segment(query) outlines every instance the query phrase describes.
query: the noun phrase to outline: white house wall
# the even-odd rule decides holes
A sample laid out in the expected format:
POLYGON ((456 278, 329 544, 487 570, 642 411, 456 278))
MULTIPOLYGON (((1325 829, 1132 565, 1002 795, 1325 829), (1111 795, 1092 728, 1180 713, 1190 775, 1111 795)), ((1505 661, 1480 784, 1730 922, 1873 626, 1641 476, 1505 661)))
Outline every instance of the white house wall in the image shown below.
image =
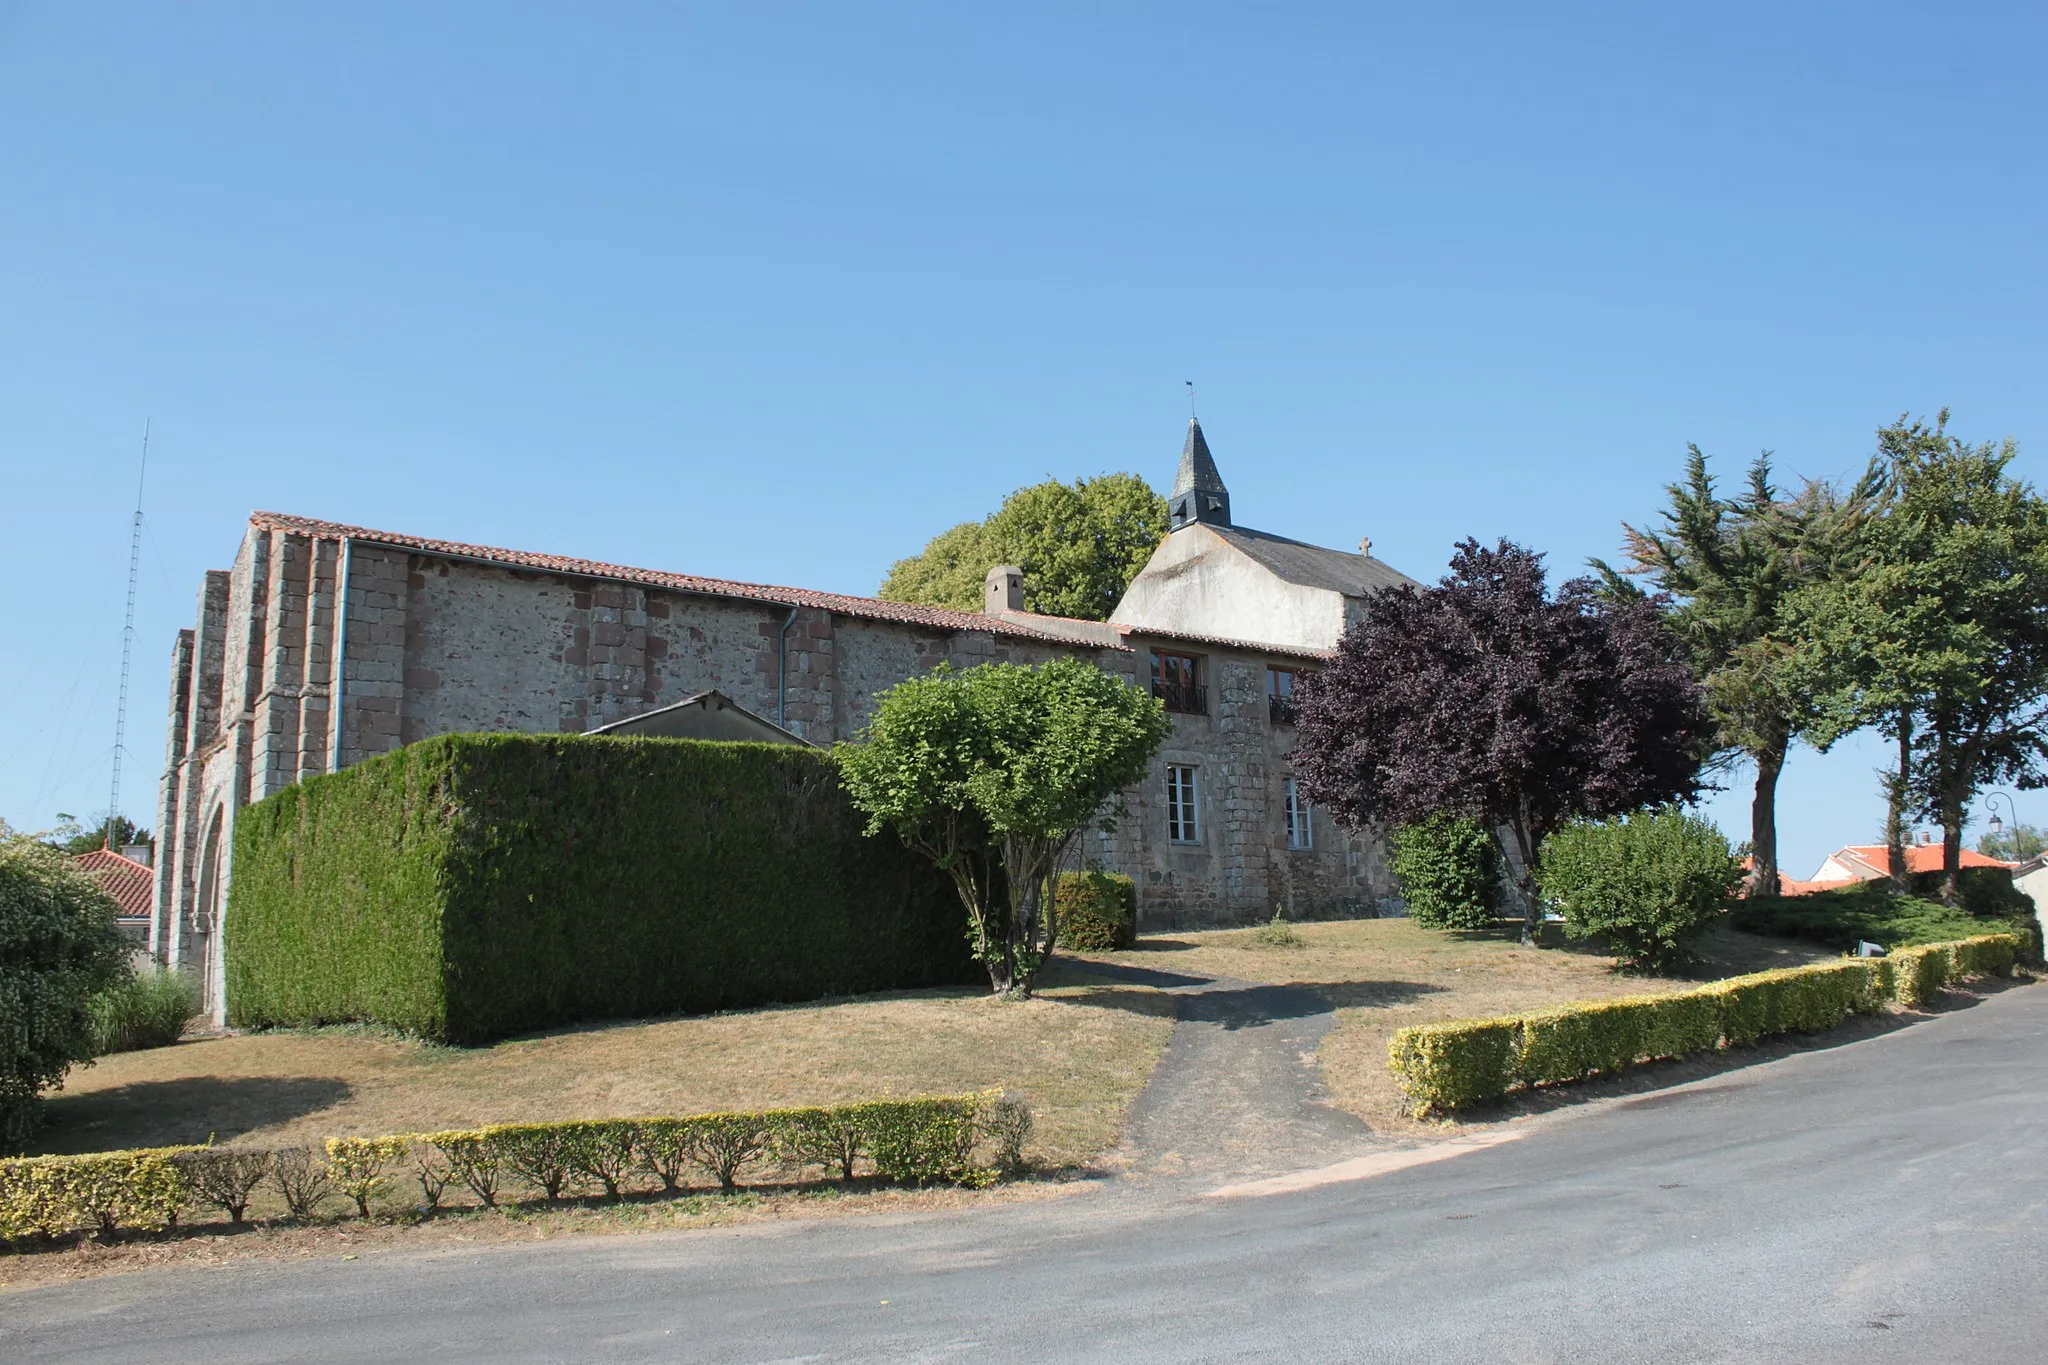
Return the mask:
POLYGON ((1334 650, 1346 627, 1345 598, 1338 592, 1288 583, 1200 523, 1170 533, 1132 583, 1110 619, 1116 623, 1170 632, 1262 642, 1308 650, 1334 650))

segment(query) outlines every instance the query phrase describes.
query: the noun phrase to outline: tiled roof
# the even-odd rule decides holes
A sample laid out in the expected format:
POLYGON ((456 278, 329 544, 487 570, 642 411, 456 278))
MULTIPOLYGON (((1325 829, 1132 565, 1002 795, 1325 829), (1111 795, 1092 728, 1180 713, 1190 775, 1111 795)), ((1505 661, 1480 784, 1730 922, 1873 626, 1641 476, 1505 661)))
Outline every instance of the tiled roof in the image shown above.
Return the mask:
POLYGON ((1304 586, 1334 591, 1349 597, 1362 597, 1385 588, 1416 584, 1414 580, 1369 555, 1321 547, 1245 527, 1211 525, 1210 529, 1282 580, 1304 586))
POLYGON ((687 593, 824 610, 846 616, 957 631, 976 631, 1048 642, 1071 643, 1057 636, 999 617, 907 603, 680 574, 567 557, 409 536, 278 513, 258 512, 251 515, 251 526, 317 537, 348 539, 426 554, 452 557, 515 568, 603 579, 687 593))
POLYGON ((72 860, 78 867, 96 880, 119 905, 121 918, 148 920, 152 912, 154 875, 149 866, 112 851, 101 849, 78 855, 72 860))
MULTIPOLYGON (((1889 855, 1886 845, 1846 846, 1833 855, 1838 861, 1859 863, 1868 869, 1873 877, 1889 875, 1889 855)), ((1912 844, 1905 849, 1908 873, 1941 872, 1943 865, 1941 844, 1912 844)), ((1959 849, 1959 867, 1964 868, 2011 868, 2013 864, 1994 859, 1968 848, 1959 849)))
POLYGON ((1818 882, 1789 877, 1781 874, 1779 881, 1781 896, 1799 896, 1837 888, 1846 884, 1841 882, 1818 882))
POLYGON ((1308 649, 1301 646, 1243 640, 1148 626, 1116 623, 1115 629, 1127 639, 1132 636, 1197 644, 1258 654, 1280 655, 1326 662, 1335 657, 1334 651, 1308 649))

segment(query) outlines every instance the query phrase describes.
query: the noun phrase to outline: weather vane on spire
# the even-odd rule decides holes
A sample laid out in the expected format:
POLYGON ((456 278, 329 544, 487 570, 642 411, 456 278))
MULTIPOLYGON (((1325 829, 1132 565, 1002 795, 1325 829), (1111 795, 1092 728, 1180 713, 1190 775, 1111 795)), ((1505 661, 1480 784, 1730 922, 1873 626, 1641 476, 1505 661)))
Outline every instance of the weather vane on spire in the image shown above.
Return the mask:
POLYGON ((1196 394, 1194 382, 1190 380, 1184 382, 1189 392, 1191 421, 1196 419, 1196 394))

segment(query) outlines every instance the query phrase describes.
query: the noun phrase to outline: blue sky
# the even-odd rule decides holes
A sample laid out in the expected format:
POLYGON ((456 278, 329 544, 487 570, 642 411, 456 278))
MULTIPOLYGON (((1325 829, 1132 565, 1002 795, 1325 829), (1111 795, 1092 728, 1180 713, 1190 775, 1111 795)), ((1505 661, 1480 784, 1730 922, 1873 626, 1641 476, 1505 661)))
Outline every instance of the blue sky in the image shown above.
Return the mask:
MULTIPOLYGON (((1616 549, 1619 522, 1649 516, 1692 440, 1731 474, 1767 446, 1789 476, 1851 473, 1891 417, 1951 406, 1962 435, 2021 441, 2020 473, 2034 479, 2045 432, 2043 82, 2048 13, 2037 6, 1322 6, 34 5, 0 4, 0 817, 30 827, 106 808, 135 459, 145 418, 154 426, 124 808, 151 824, 173 634, 191 621, 201 570, 226 565, 252 508, 763 582, 871 593, 890 562, 1024 482, 1122 469, 1170 480, 1191 377, 1240 521, 1315 542, 1374 549, 1409 574, 1434 579, 1460 536, 1510 536, 1547 551, 1560 574, 1616 549)), ((1873 744, 1793 758, 1781 802, 1788 869, 1877 831, 1873 744)), ((1746 831, 1745 792, 1711 804, 1733 835, 1746 831)), ((2048 822, 2048 795, 2019 794, 2021 815, 2048 822)))

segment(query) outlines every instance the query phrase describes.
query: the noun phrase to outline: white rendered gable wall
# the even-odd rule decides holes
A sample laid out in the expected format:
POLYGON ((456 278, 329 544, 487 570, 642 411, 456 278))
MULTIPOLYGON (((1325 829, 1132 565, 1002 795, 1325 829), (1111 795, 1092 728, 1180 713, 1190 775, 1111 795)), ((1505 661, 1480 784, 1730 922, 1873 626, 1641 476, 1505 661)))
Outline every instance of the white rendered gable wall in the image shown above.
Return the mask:
POLYGON ((1334 650, 1346 626, 1345 597, 1338 592, 1286 582, 1203 525, 1193 524, 1169 534, 1127 590, 1110 619, 1114 623, 1149 629, 1319 650, 1334 650))

